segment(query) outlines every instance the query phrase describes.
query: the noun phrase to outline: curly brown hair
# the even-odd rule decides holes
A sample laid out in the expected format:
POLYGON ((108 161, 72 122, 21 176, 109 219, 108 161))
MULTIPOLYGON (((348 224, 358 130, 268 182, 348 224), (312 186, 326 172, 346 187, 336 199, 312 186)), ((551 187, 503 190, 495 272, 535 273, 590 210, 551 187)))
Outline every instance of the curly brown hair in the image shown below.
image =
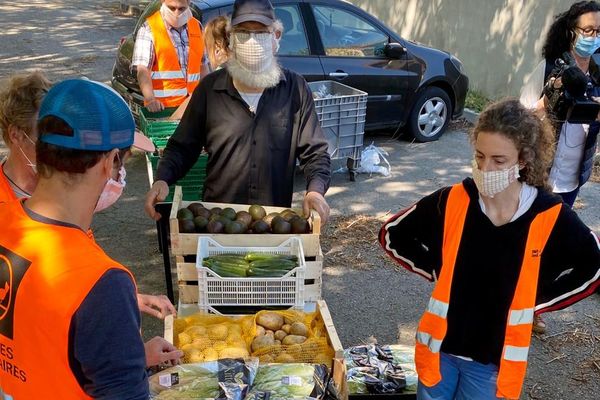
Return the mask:
POLYGON ((0 95, 0 127, 3 139, 6 144, 10 144, 9 133, 9 127, 13 126, 23 130, 29 134, 35 124, 35 118, 39 109, 42 99, 51 86, 50 82, 44 74, 40 71, 36 71, 32 73, 15 75, 9 78, 1 84, 0 95))
POLYGON ((223 52, 225 57, 227 56, 229 49, 228 29, 229 19, 224 16, 218 16, 208 22, 204 29, 204 40, 206 48, 206 53, 208 56, 211 66, 215 68, 220 64, 215 53, 217 48, 223 52))
POLYGON ((475 143, 480 132, 488 132, 499 133, 510 139, 515 145, 519 152, 519 160, 526 165, 520 172, 519 180, 533 186, 550 189, 547 181, 549 171, 554 155, 554 129, 548 118, 544 118, 522 105, 517 98, 507 98, 489 105, 480 115, 476 125, 470 134, 471 143, 475 143))

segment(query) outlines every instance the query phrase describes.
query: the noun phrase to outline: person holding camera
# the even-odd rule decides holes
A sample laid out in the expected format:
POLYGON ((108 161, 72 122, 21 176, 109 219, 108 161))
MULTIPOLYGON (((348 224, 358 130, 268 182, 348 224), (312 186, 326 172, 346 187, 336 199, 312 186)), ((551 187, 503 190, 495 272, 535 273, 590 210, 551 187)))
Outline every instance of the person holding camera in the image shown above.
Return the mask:
POLYGON ((565 203, 572 207, 581 187, 591 177, 600 123, 598 119, 598 102, 600 95, 600 68, 592 56, 600 46, 600 4, 595 1, 581 1, 572 5, 569 9, 556 17, 547 34, 542 53, 545 60, 545 83, 544 94, 538 108, 544 108, 554 119, 556 127, 556 151, 549 178, 549 182, 554 192, 560 195, 565 203))

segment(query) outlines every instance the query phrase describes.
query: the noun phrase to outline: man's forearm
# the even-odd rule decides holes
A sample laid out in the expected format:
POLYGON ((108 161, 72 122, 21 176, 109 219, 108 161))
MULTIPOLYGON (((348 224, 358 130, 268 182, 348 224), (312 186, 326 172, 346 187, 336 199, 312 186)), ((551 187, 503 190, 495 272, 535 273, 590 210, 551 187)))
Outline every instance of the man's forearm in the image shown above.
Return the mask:
POLYGON ((150 70, 148 68, 141 66, 137 66, 137 75, 138 83, 144 97, 145 101, 149 101, 154 99, 154 95, 152 83, 150 70))

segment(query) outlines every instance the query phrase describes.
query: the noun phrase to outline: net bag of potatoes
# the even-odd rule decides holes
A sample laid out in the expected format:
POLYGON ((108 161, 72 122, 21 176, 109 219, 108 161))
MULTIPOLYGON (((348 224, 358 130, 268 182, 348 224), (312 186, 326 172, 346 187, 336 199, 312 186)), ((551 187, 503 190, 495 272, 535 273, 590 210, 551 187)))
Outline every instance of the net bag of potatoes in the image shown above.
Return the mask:
POLYGON ((251 342, 251 356, 259 358, 261 363, 305 363, 324 364, 331 368, 334 352, 329 344, 325 324, 318 313, 308 313, 292 310, 284 311, 261 311, 255 315, 253 338, 251 342))
POLYGON ((193 363, 213 361, 226 358, 243 358, 249 356, 249 345, 254 336, 254 320, 253 316, 239 318, 200 313, 183 318, 179 318, 174 321, 174 345, 184 352, 184 363, 193 363))

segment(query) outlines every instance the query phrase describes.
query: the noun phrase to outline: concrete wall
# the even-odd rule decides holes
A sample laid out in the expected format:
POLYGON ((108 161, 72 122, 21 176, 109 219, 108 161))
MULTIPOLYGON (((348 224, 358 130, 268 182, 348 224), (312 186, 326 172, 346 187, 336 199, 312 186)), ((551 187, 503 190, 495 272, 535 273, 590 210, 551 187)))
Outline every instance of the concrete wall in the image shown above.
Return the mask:
POLYGON ((518 95, 521 87, 527 76, 541 60, 541 50, 546 33, 555 15, 567 9, 575 0, 350 0, 351 2, 376 16, 405 38, 451 52, 463 62, 470 80, 470 87, 480 91, 490 98, 497 98, 509 95, 518 95))

